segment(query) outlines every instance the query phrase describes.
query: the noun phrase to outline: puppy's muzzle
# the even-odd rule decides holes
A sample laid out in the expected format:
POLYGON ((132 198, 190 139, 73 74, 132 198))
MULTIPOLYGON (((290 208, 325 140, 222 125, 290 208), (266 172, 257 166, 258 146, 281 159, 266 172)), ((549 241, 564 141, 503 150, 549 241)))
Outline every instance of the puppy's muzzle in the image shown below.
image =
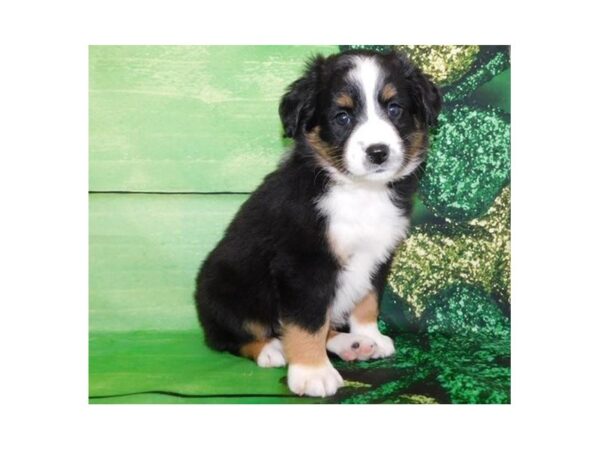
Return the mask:
POLYGON ((388 158, 390 151, 388 146, 384 144, 375 144, 369 146, 366 150, 367 159, 371 163, 376 165, 380 165, 384 163, 388 158))

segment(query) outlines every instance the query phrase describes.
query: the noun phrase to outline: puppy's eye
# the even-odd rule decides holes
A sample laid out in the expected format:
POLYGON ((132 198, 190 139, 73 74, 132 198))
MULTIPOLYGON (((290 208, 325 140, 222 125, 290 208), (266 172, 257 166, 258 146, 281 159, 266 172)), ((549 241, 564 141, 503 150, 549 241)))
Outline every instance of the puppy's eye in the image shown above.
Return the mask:
POLYGON ((392 103, 388 104, 388 115, 392 118, 399 118, 403 111, 402 107, 399 104, 395 103, 392 103))
POLYGON ((345 126, 349 125, 351 122, 351 117, 347 112, 343 111, 341 112, 340 112, 335 116, 335 120, 338 125, 345 126))

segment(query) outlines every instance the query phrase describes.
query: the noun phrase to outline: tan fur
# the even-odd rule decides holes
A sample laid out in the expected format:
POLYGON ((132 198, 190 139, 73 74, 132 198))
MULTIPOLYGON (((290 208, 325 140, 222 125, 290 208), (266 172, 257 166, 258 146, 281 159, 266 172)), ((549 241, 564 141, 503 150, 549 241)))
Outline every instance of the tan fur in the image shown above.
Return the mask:
POLYGON ((377 297, 375 293, 371 292, 364 297, 356 306, 351 314, 353 319, 357 322, 363 324, 371 323, 376 322, 379 314, 379 308, 378 301, 377 297))
POLYGON ((420 130, 416 130, 408 136, 409 144, 407 151, 407 155, 412 159, 419 157, 423 153, 424 153, 427 142, 426 141, 426 135, 424 131, 420 130))
POLYGON ((330 328, 328 332, 327 338, 327 342, 328 341, 334 337, 339 334, 339 331, 338 331, 334 329, 330 328))
POLYGON ((342 108, 346 108, 351 109, 354 107, 354 103, 352 98, 347 94, 346 93, 342 93, 341 95, 337 97, 335 101, 338 106, 342 108))
POLYGON ((245 330, 258 340, 263 340, 267 338, 269 333, 267 327, 259 322, 253 321, 246 321, 243 326, 245 330))
POLYGON ((397 95, 397 91, 395 87, 390 83, 387 83, 383 88, 381 92, 381 96, 383 101, 386 102, 388 101, 397 95))
POLYGON ((291 324, 284 325, 283 332, 283 348, 287 359, 290 364, 299 364, 311 366, 321 366, 327 363, 326 342, 329 330, 329 320, 315 333, 310 333, 301 327, 291 324))
POLYGON ((334 158, 333 151, 332 147, 325 142, 320 138, 320 127, 316 125, 310 132, 306 134, 307 141, 311 147, 317 154, 322 160, 323 164, 328 164, 333 166, 339 169, 341 169, 342 162, 334 158))
POLYGON ((268 342, 265 340, 257 340, 243 345, 240 349, 240 355, 254 360, 256 361, 259 355, 264 347, 268 342))

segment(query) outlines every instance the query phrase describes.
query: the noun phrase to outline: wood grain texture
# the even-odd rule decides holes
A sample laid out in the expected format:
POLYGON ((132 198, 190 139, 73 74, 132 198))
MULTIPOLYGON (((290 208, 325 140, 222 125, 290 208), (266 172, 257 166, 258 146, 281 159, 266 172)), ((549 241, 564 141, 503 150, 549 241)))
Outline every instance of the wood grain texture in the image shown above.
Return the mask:
POLYGON ((164 394, 154 394, 150 393, 125 396, 102 398, 90 398, 89 404, 306 404, 325 403, 325 399, 311 397, 291 395, 261 396, 238 396, 234 395, 220 396, 208 395, 210 396, 201 396, 181 397, 164 394))
POLYGON ((228 223, 247 196, 243 195, 128 195, 92 194, 90 198, 89 279, 89 299, 90 331, 175 330, 198 328, 193 302, 195 276, 200 264, 221 237, 228 223))
MULTIPOLYGON (((285 384, 280 381, 285 375, 285 368, 274 368, 266 369, 258 367, 255 362, 228 354, 212 351, 205 346, 199 328, 194 331, 152 331, 117 333, 94 333, 90 336, 89 349, 90 358, 89 389, 89 396, 119 395, 153 391, 171 392, 186 395, 290 395, 285 384)), ((126 403, 141 399, 128 396, 120 401, 126 403)), ((119 403, 119 398, 113 400, 119 403)))
POLYGON ((278 115, 278 102, 286 87, 299 76, 308 57, 317 53, 329 54, 337 52, 337 46, 91 46, 89 51, 90 98, 90 149, 89 186, 92 191, 118 190, 147 191, 187 191, 206 192, 223 191, 246 192, 253 190, 264 176, 273 169, 288 144, 282 138, 282 130, 278 115))

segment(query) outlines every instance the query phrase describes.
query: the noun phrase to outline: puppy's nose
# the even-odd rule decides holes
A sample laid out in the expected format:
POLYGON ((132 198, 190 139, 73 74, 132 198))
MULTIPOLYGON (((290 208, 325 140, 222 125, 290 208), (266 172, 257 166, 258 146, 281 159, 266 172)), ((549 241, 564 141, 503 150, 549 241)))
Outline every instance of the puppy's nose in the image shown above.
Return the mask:
POLYGON ((374 164, 380 165, 388 159, 389 153, 389 146, 382 144, 375 144, 369 146, 366 150, 367 157, 370 162, 374 164))

